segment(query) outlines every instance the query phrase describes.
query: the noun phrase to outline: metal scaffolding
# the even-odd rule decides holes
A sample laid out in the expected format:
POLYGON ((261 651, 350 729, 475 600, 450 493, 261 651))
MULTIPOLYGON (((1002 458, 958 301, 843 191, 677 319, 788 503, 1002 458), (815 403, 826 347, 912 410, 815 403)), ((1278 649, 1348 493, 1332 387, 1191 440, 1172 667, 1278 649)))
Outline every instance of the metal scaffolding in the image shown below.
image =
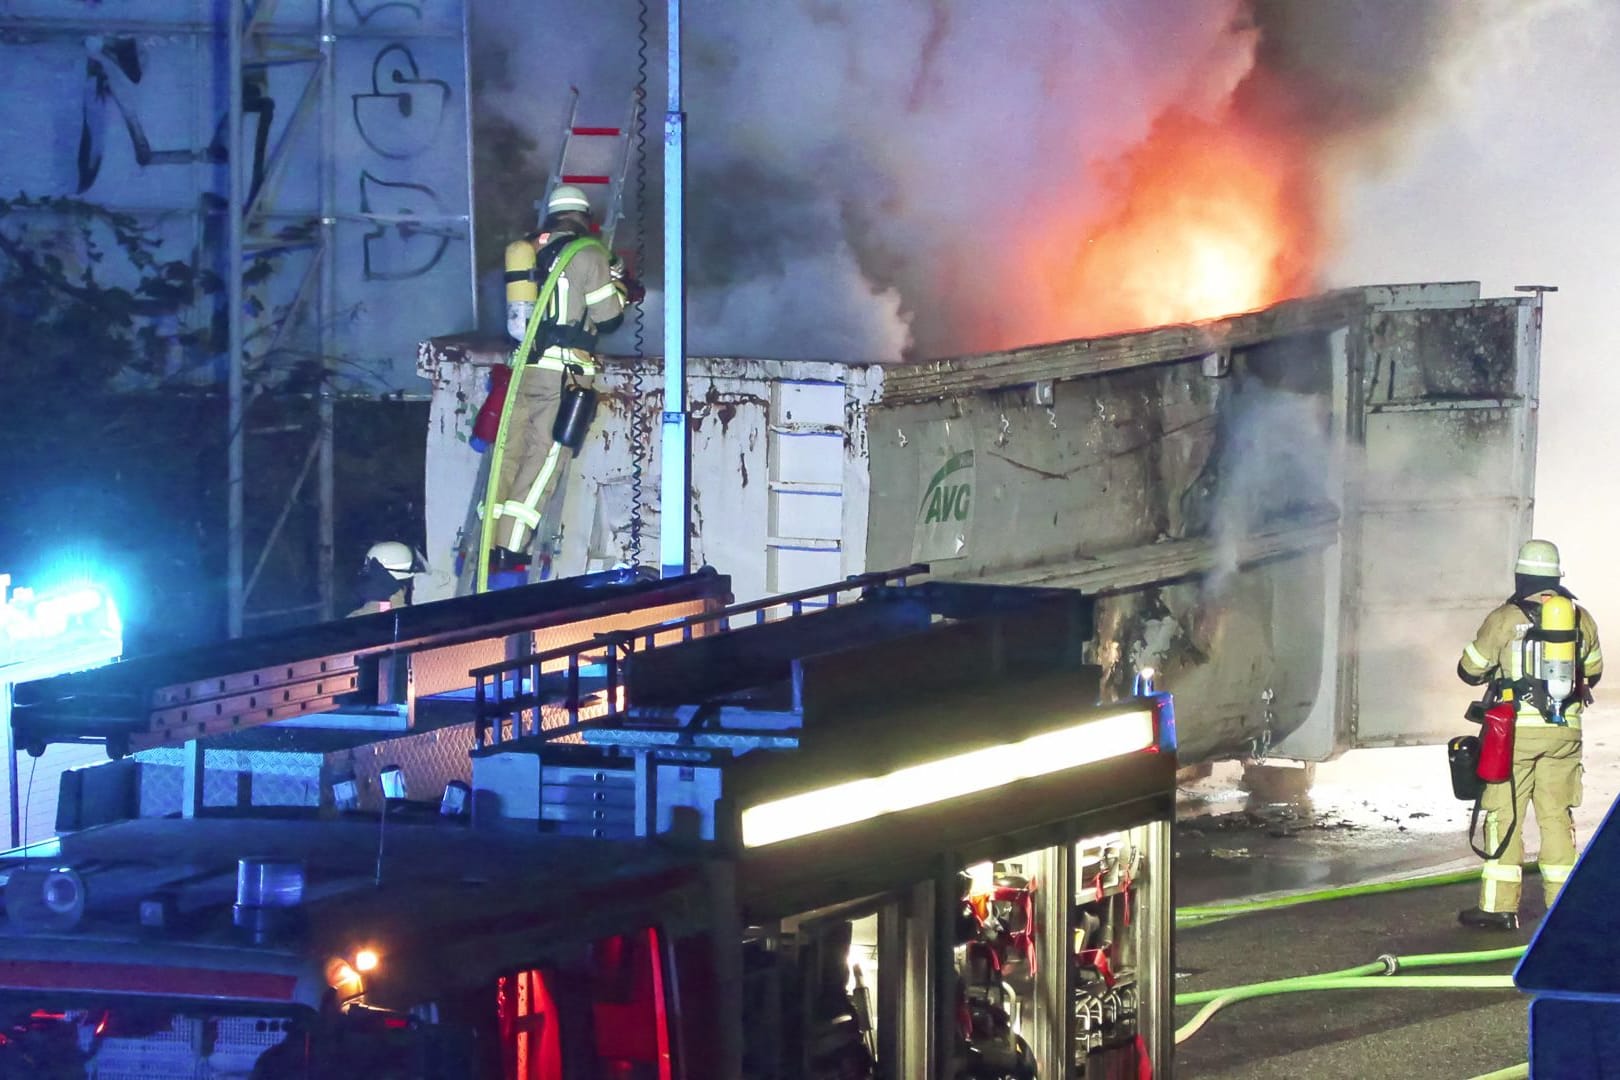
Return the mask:
MULTIPOLYGON (((230 635, 334 616, 334 405, 353 344, 337 331, 349 301, 338 279, 340 230, 366 252, 361 283, 392 282, 398 273, 370 266, 372 241, 414 242, 424 236, 464 243, 468 266, 466 320, 474 322, 476 280, 472 256, 471 171, 465 6, 457 0, 424 17, 423 5, 357 5, 341 20, 336 0, 319 0, 317 20, 278 17, 276 0, 226 0, 230 186, 227 257, 229 290, 228 610, 230 635), (373 147, 376 161, 394 161, 392 172, 361 163, 358 208, 347 206, 338 194, 339 172, 361 142, 372 145, 361 119, 360 96, 394 99, 400 116, 410 116, 410 89, 397 68, 385 88, 376 71, 388 56, 417 75, 412 47, 426 37, 453 46, 437 58, 452 57, 451 79, 424 79, 417 85, 460 93, 466 194, 438 216, 368 204, 366 187, 424 192, 436 207, 439 198, 402 159, 412 155, 394 146, 373 147), (250 147, 243 122, 248 96, 269 84, 272 70, 283 90, 294 80, 296 106, 269 146, 250 147), (315 589, 255 605, 276 554, 300 564, 295 580, 313 582, 315 589), (249 297, 250 283, 263 281, 277 258, 297 260, 302 268, 283 280, 280 305, 249 297), (314 513, 314 559, 286 550, 290 520, 314 513), (342 94, 356 85, 356 70, 368 65, 375 95, 353 94, 353 131, 341 130, 342 94), (264 465, 300 462, 296 475, 278 485, 264 465), (295 169, 305 197, 283 198, 283 184, 295 169), (354 42, 379 45, 374 57, 349 47, 354 42), (256 521, 263 534, 249 542, 256 521)), ((400 308, 411 307, 407 284, 396 289, 400 308)))
POLYGON ((333 615, 333 407, 330 364, 323 333, 332 305, 331 116, 334 105, 332 0, 322 0, 314 36, 300 40, 283 32, 271 36, 264 25, 275 3, 229 0, 228 47, 229 110, 227 123, 230 188, 227 262, 229 295, 228 526, 228 624, 231 637, 241 636, 250 621, 313 613, 323 620, 333 615), (248 253, 270 250, 265 226, 275 215, 274 182, 288 158, 288 149, 310 123, 310 112, 318 113, 321 151, 318 155, 320 204, 317 219, 298 230, 312 248, 311 263, 289 309, 274 330, 265 359, 273 361, 275 350, 307 309, 312 309, 313 354, 320 367, 313 415, 252 427, 248 415, 254 398, 267 391, 271 374, 260 365, 262 381, 249 393, 246 380, 247 282, 255 264, 247 262, 248 253), (252 610, 250 603, 267 561, 305 489, 312 469, 316 474, 317 528, 316 599, 274 609, 252 610), (293 115, 265 165, 263 179, 249 191, 248 152, 243 125, 244 88, 272 64, 308 68, 307 80, 293 115), (262 481, 247 485, 248 442, 297 434, 307 446, 301 467, 251 567, 247 570, 246 513, 250 489, 255 499, 274 498, 262 481))

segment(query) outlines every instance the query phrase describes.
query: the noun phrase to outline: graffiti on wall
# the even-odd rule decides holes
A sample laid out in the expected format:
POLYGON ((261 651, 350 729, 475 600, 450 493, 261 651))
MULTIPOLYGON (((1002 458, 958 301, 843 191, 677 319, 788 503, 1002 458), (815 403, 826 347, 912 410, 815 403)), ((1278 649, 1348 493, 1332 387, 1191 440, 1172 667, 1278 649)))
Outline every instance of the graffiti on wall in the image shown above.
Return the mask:
MULTIPOLYGON (((349 0, 334 9, 337 21, 329 81, 318 56, 286 44, 313 41, 314 0, 283 0, 257 28, 267 61, 245 65, 242 87, 243 180, 251 213, 247 263, 250 317, 268 325, 306 300, 317 258, 332 261, 319 319, 295 326, 364 391, 415 389, 414 348, 422 338, 468 329, 473 319, 470 192, 463 0, 349 0)), ((220 5, 151 0, 76 4, 78 23, 65 25, 60 0, 10 0, 8 34, 0 42, 0 90, 9 106, 0 119, 0 202, 30 209, 32 234, 72 236, 73 229, 41 230, 37 219, 70 200, 144 222, 169 260, 184 258, 198 279, 223 280, 230 137, 223 35, 203 29, 223 17, 220 5), (41 18, 37 32, 25 26, 34 13, 41 18)), ((140 291, 143 272, 107 254, 63 251, 62 264, 91 271, 110 288, 140 291)), ((218 347, 219 289, 196 293, 167 316, 197 331, 195 338, 218 347)), ((258 325, 249 331, 250 347, 298 352, 282 326, 258 325)), ((199 347, 188 363, 196 378, 214 378, 223 369, 199 347)), ((0 209, 0 234, 22 220, 0 209)))
MULTIPOLYGON (((436 147, 454 94, 448 81, 424 76, 410 47, 394 42, 381 48, 373 59, 370 91, 351 95, 353 125, 363 143, 377 155, 392 162, 410 161, 436 147)), ((359 179, 361 213, 372 216, 377 226, 364 235, 364 274, 368 281, 402 281, 428 274, 438 263, 458 233, 424 223, 446 217, 446 208, 434 188, 427 183, 385 179, 362 169, 359 179)))

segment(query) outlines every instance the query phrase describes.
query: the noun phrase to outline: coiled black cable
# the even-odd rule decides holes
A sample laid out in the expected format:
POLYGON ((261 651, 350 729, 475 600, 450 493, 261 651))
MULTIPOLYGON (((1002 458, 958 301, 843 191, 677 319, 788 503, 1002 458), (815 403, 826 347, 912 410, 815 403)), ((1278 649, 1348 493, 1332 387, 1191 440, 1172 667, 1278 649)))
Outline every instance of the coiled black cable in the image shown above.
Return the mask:
MULTIPOLYGON (((631 367, 629 417, 630 423, 629 446, 632 457, 631 474, 631 501, 628 544, 630 565, 641 565, 644 456, 648 453, 648 431, 642 426, 646 413, 644 405, 645 319, 643 305, 638 305, 635 313, 633 362, 631 367)), ((636 205, 635 272, 646 281, 646 204, 647 182, 646 133, 646 94, 650 24, 648 0, 638 0, 638 28, 635 151, 635 191, 636 205)))

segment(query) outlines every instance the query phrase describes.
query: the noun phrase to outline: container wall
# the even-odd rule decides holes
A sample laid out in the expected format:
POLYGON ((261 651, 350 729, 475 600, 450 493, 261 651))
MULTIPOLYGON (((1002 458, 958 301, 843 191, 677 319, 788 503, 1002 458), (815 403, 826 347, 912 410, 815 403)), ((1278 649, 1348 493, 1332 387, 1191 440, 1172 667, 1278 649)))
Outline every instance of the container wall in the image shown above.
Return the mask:
POLYGON ((1338 509, 1333 347, 1329 334, 1313 334, 1273 341, 1223 357, 1195 358, 1054 383, 1047 400, 1028 384, 959 399, 874 408, 871 421, 873 496, 868 562, 873 566, 926 558, 937 574, 959 579, 1070 586, 1101 594, 1097 648, 1110 695, 1124 695, 1139 668, 1155 667, 1161 686, 1177 693, 1184 760, 1196 760, 1265 746, 1297 727, 1311 710, 1320 688, 1328 590, 1322 549, 1332 542, 1338 509))
MULTIPOLYGON (((731 576, 737 601, 823 584, 864 571, 867 504, 866 409, 882 378, 877 370, 828 363, 705 359, 690 361, 692 564, 715 566, 731 576)), ((645 363, 638 397, 630 361, 608 359, 595 384, 602 397, 584 449, 566 468, 567 487, 560 511, 563 542, 551 573, 568 577, 631 562, 652 566, 658 559, 662 385, 657 360, 645 363), (638 454, 631 433, 638 426, 642 437, 638 454)), ((429 426, 426 504, 428 555, 436 574, 418 585, 418 599, 453 595, 454 583, 449 573, 458 536, 465 525, 484 459, 468 447, 472 424, 485 396, 488 364, 502 362, 502 349, 431 343, 424 345, 418 369, 435 385, 429 426)))
POLYGON ((1454 680, 1456 662, 1485 615, 1512 592, 1516 548, 1529 537, 1534 488, 1539 310, 1532 299, 1479 300, 1440 310, 1377 311, 1368 318, 1363 358, 1366 396, 1361 408, 1363 466, 1348 495, 1360 524, 1352 570, 1356 703, 1348 719, 1349 737, 1356 745, 1428 744, 1461 732, 1463 710, 1475 693, 1454 680))

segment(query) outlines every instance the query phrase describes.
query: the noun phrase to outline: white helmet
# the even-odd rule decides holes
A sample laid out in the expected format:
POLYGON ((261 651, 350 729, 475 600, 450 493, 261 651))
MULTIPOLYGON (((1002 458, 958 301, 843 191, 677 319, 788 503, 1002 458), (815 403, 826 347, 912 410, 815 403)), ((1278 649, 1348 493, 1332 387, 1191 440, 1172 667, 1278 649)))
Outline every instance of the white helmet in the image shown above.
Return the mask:
POLYGON ((1515 573, 1530 576, 1563 578, 1559 551, 1556 545, 1549 541, 1533 539, 1524 544, 1520 549, 1515 567, 1515 573))
POLYGON ((427 571, 425 559, 405 543, 397 541, 387 541, 374 544, 366 553, 366 562, 375 561, 385 569, 397 581, 408 581, 416 574, 427 571))
POLYGON ((551 214, 571 211, 590 214, 591 206, 587 196, 581 188, 568 184, 560 184, 552 190, 547 200, 546 209, 547 215, 551 214))

